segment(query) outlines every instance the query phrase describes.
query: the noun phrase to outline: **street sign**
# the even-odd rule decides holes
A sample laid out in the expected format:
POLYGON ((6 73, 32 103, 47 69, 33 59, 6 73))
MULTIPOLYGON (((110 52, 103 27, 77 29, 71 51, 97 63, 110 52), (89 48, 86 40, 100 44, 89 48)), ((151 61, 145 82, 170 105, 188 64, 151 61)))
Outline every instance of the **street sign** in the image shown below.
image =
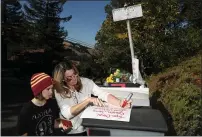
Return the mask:
POLYGON ((141 4, 137 4, 139 5, 127 6, 129 7, 120 8, 112 10, 113 17, 113 21, 115 22, 117 21, 126 20, 134 18, 141 17, 143 16, 141 4))

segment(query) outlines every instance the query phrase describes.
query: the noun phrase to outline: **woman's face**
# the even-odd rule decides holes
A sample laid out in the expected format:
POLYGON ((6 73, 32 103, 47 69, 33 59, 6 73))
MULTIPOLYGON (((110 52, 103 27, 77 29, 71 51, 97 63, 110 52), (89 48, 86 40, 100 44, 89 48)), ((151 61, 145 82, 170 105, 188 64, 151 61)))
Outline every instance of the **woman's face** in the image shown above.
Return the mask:
POLYGON ((47 100, 51 98, 52 98, 53 90, 52 92, 53 85, 50 85, 50 86, 43 90, 42 92, 42 96, 47 100))
POLYGON ((65 74, 64 79, 67 84, 67 85, 71 86, 75 86, 77 83, 78 79, 77 78, 78 74, 76 74, 76 71, 75 73, 73 69, 69 69, 71 70, 66 70, 65 74))

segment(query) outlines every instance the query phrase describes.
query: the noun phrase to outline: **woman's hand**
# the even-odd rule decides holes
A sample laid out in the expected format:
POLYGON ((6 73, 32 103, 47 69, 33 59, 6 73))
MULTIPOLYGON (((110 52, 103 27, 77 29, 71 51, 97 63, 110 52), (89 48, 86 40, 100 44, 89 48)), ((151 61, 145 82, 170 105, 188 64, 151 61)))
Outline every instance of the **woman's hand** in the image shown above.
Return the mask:
MULTIPOLYGON (((132 106, 132 100, 129 100, 125 106, 122 108, 131 108, 132 106)), ((120 107, 122 107, 123 102, 124 104, 125 99, 121 100, 120 101, 120 107)))
POLYGON ((91 103, 93 103, 93 105, 103 107, 104 105, 104 104, 99 98, 91 97, 89 99, 90 104, 91 103))

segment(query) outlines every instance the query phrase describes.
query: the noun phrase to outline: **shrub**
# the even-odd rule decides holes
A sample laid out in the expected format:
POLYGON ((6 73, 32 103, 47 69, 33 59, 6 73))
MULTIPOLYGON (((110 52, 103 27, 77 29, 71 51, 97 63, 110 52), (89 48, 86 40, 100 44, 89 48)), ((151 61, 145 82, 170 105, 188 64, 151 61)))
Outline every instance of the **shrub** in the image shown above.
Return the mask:
POLYGON ((149 84, 150 92, 152 97, 158 93, 157 102, 159 103, 151 103, 154 107, 160 110, 163 114, 168 125, 169 131, 168 135, 174 135, 173 129, 176 133, 176 135, 187 136, 197 135, 201 135, 202 125, 201 126, 202 115, 201 117, 202 112, 201 83, 201 76, 200 78, 201 70, 201 57, 202 56, 198 55, 194 57, 181 63, 177 66, 170 68, 166 71, 156 75, 149 78, 149 84), (166 110, 162 111, 162 104, 160 107, 159 102, 162 103, 166 110), (173 125, 174 129, 169 128, 173 125), (164 115, 168 112, 169 114, 164 115))

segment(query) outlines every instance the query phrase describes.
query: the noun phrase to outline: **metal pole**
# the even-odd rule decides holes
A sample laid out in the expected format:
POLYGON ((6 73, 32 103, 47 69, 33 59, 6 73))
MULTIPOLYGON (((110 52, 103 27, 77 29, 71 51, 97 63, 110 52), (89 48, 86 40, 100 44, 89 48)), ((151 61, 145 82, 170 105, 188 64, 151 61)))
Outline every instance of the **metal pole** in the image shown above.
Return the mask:
POLYGON ((126 20, 127 24, 128 34, 130 47, 131 55, 131 61, 132 67, 133 81, 133 83, 135 78, 136 80, 137 76, 135 75, 137 75, 135 71, 135 62, 134 58, 136 58, 136 56, 134 54, 133 42, 132 37, 131 31, 130 20, 126 20))
POLYGON ((137 58, 134 54, 133 42, 132 37, 131 31, 130 20, 126 20, 128 32, 129 41, 131 53, 131 60, 132 62, 134 58, 137 58))
POLYGON ((133 75, 132 82, 135 83, 136 83, 139 76, 137 75, 139 75, 138 72, 139 68, 135 67, 138 66, 139 66, 139 61, 137 60, 137 56, 134 55, 134 49, 132 37, 131 31, 130 20, 126 20, 127 24, 128 34, 130 47, 131 53, 131 57, 132 71, 132 77, 133 75))

